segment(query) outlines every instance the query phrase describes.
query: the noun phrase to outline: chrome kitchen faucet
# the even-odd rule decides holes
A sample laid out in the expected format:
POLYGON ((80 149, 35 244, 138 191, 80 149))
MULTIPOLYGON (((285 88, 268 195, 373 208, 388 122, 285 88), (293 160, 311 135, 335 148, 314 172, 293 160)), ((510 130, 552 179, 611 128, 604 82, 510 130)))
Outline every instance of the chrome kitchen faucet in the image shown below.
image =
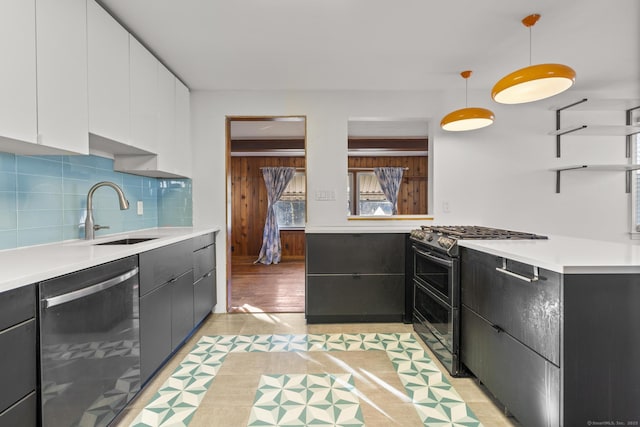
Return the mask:
POLYGON ((92 201, 94 192, 99 188, 103 186, 107 186, 113 188, 118 195, 120 209, 125 210, 129 208, 129 203, 125 196, 123 191, 119 186, 112 182, 102 181, 92 186, 89 191, 87 197, 87 213, 85 223, 85 240, 90 240, 94 239, 96 230, 109 228, 109 226, 102 226, 94 224, 93 211, 93 201, 92 201))

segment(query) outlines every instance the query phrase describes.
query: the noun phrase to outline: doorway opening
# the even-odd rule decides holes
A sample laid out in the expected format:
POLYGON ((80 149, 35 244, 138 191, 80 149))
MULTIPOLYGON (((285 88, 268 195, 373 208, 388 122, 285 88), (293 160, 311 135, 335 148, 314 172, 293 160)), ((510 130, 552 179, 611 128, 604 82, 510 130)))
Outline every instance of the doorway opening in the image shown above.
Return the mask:
POLYGON ((305 256, 304 229, 306 221, 306 116, 226 116, 227 157, 226 161, 227 243, 227 312, 304 312, 305 306, 305 256), (262 172, 265 167, 295 167, 295 173, 275 205, 276 214, 282 250, 280 263, 267 265, 257 262, 263 242, 263 234, 268 206, 267 190, 262 172))

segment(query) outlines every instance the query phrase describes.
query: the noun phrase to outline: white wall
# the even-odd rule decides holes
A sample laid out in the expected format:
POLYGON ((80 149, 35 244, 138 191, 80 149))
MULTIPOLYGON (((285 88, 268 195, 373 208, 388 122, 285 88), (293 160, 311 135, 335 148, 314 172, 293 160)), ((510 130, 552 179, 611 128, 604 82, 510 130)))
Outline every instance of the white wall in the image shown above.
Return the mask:
MULTIPOLYGON (((587 163, 627 163, 624 153, 624 137, 563 137, 563 157, 555 158, 555 137, 548 135, 555 125, 555 113, 548 108, 555 102, 542 101, 525 105, 505 106, 490 102, 486 91, 469 94, 469 99, 482 100, 477 105, 492 109, 497 116, 494 126, 473 132, 451 133, 439 130, 439 121, 444 114, 460 107, 460 93, 418 92, 305 92, 233 91, 199 92, 192 92, 192 132, 194 144, 194 164, 193 189, 194 225, 225 225, 225 116, 306 115, 307 121, 308 227, 350 227, 346 217, 347 122, 349 117, 422 117, 430 120, 430 144, 433 202, 430 211, 437 223, 486 225, 545 234, 557 234, 622 241, 628 239, 630 196, 624 192, 625 178, 623 172, 567 172, 562 175, 562 192, 555 194, 555 174, 548 169, 558 166, 587 163), (337 200, 329 202, 312 200, 317 190, 335 190, 337 200), (449 214, 441 211, 445 201, 449 207, 449 214)), ((226 236, 221 232, 218 239, 218 311, 224 311, 226 296, 225 284, 226 236)), ((571 113, 565 115, 567 125, 585 119, 591 123, 624 123, 624 113, 571 113)), ((408 230, 425 221, 393 221, 397 225, 408 230)), ((371 226, 388 227, 389 223, 376 222, 371 226)), ((583 94, 573 93, 568 98, 579 99, 583 94)), ((622 94, 606 94, 615 97, 622 94)))

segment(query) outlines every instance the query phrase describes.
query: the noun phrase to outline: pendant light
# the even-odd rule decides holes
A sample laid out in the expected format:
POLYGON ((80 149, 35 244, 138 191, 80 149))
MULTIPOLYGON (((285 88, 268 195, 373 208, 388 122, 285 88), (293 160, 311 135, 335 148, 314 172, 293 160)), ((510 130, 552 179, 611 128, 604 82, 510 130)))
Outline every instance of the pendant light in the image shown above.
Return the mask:
MULTIPOLYGON (((559 94, 574 85, 576 73, 572 68, 561 64, 539 64, 526 67, 513 72, 505 76, 494 85, 492 92, 492 98, 497 102, 505 104, 517 104, 541 100, 559 94)), ((523 25, 529 29, 529 62, 531 65, 531 28, 540 18, 540 14, 532 14, 522 20, 523 25)))
POLYGON ((482 128, 491 125, 494 120, 494 116, 493 112, 487 109, 474 107, 468 107, 468 79, 471 75, 472 71, 468 70, 460 73, 465 80, 465 108, 453 111, 445 116, 441 121, 441 126, 443 130, 452 131, 467 131, 482 128))

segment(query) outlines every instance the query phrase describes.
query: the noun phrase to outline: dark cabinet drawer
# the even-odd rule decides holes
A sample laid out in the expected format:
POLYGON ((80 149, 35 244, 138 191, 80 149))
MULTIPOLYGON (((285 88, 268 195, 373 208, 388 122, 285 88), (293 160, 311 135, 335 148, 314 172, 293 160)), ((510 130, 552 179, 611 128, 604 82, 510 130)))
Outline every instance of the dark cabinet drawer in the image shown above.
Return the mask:
POLYGON ((0 427, 37 427, 37 397, 35 391, 34 391, 9 408, 5 411, 0 413, 0 427))
POLYGON ((176 243, 141 253, 139 256, 140 276, 140 295, 144 295, 153 290, 170 280, 179 276, 192 268, 192 263, 193 249, 191 240, 184 240, 186 241, 176 243))
POLYGON ((206 274, 194 283, 193 287, 194 297, 193 296, 194 306, 194 326, 204 319, 211 311, 217 302, 216 285, 216 271, 214 270, 206 274))
POLYGON ((193 251, 215 244, 215 233, 209 233, 203 235, 192 238, 192 247, 193 251))
POLYGON ((201 248, 193 252, 193 262, 194 278, 197 280, 215 268, 215 248, 214 244, 206 247, 201 248))
POLYGON ((524 426, 554 427, 560 425, 560 369, 504 332, 500 332, 494 329, 491 324, 463 306, 462 310, 461 341, 461 360, 514 415, 524 426))
POLYGON ((404 274, 405 254, 404 256, 405 235, 398 233, 389 234, 385 233, 351 234, 306 234, 306 266, 308 274, 325 273, 354 273, 369 274, 373 273, 390 274, 404 274))
POLYGON ((311 321, 336 320, 378 320, 401 321, 404 309, 404 275, 337 275, 307 276, 306 299, 306 309, 307 319, 311 321), (316 320, 312 316, 317 316, 316 320))
POLYGON ((0 332, 0 378, 0 412, 5 410, 31 392, 36 388, 37 365, 36 354, 36 325, 35 318, 0 332))
MULTIPOLYGON (((561 274, 539 268, 539 280, 530 283, 515 277, 496 271, 497 267, 503 267, 502 258, 472 250, 464 249, 462 253, 461 266, 462 303, 495 325, 503 329, 512 336, 559 366, 560 362, 560 288, 561 274)), ((507 269, 526 277, 533 277, 533 266, 507 260, 507 269)))
POLYGON ((35 285, 29 285, 7 291, 0 294, 0 330, 2 330, 22 322, 35 316, 35 306, 36 300, 35 285))
POLYGON ((170 284, 172 288, 172 296, 171 313, 172 311, 171 334, 172 350, 175 350, 182 342, 193 328, 194 324, 194 302, 193 273, 191 270, 181 276, 174 282, 170 284))

